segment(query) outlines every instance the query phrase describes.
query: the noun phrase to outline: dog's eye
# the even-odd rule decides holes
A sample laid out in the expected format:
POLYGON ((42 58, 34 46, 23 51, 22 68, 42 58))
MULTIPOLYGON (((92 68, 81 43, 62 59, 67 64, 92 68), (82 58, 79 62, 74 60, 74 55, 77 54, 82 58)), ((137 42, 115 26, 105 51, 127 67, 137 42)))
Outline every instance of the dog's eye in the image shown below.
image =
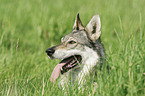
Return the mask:
POLYGON ((72 44, 77 43, 74 41, 70 41, 67 43, 72 44))

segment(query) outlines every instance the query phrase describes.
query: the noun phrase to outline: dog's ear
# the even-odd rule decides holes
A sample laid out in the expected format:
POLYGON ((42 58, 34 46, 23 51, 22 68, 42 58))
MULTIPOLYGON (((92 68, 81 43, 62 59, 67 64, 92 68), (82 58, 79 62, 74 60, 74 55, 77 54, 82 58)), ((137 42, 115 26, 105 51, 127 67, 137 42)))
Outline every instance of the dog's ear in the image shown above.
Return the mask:
POLYGON ((77 13, 77 14, 73 28, 73 30, 80 30, 84 29, 84 28, 79 16, 79 13, 77 13))
POLYGON ((94 15, 90 21, 87 25, 85 29, 86 30, 88 35, 91 40, 95 42, 95 40, 96 40, 100 37, 101 33, 101 24, 99 15, 94 15))

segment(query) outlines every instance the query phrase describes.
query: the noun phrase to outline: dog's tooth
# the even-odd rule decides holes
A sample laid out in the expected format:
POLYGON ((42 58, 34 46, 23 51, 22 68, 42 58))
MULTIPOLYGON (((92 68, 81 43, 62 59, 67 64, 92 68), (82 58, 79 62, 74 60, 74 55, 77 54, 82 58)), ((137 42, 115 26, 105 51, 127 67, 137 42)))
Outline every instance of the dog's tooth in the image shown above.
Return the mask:
POLYGON ((63 71, 63 70, 62 66, 60 70, 63 71))

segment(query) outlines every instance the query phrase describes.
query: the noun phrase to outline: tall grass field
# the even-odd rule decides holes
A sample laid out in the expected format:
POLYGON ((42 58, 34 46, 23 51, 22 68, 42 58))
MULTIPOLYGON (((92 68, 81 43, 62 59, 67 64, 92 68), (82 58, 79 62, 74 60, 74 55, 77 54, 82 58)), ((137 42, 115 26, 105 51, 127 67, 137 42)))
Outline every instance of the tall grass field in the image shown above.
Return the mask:
POLYGON ((145 96, 145 0, 0 0, 0 96, 145 96), (61 61, 57 59, 50 60, 44 51, 48 48, 55 45, 60 44, 60 38, 71 32, 72 32, 73 26, 75 19, 77 13, 79 13, 82 21, 84 25, 88 25, 87 24, 94 14, 99 14, 101 19, 101 38, 104 45, 105 50, 106 54, 106 62, 110 67, 110 71, 108 75, 104 64, 103 70, 97 70, 97 77, 92 79, 88 77, 87 81, 80 90, 77 84, 70 85, 65 91, 58 85, 59 79, 55 83, 50 82, 50 77, 54 67, 61 61), (95 84, 92 82, 95 81, 95 84))

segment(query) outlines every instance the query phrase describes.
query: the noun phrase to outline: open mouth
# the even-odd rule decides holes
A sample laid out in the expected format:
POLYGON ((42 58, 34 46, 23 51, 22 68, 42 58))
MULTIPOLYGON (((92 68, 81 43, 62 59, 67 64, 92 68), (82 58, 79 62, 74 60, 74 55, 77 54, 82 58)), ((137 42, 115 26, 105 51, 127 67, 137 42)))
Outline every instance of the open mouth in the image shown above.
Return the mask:
POLYGON ((78 66, 81 62, 82 58, 80 55, 74 55, 76 56, 72 56, 64 59, 59 63, 62 64, 63 62, 64 65, 61 70, 61 72, 62 74, 70 70, 71 69, 78 67, 78 66))
POLYGON ((72 69, 74 69, 80 66, 78 65, 81 63, 82 59, 83 58, 79 55, 73 55, 75 56, 71 56, 67 58, 64 58, 60 63, 56 65, 51 75, 50 81, 53 82, 58 78, 60 74, 60 69, 62 74, 72 69))

